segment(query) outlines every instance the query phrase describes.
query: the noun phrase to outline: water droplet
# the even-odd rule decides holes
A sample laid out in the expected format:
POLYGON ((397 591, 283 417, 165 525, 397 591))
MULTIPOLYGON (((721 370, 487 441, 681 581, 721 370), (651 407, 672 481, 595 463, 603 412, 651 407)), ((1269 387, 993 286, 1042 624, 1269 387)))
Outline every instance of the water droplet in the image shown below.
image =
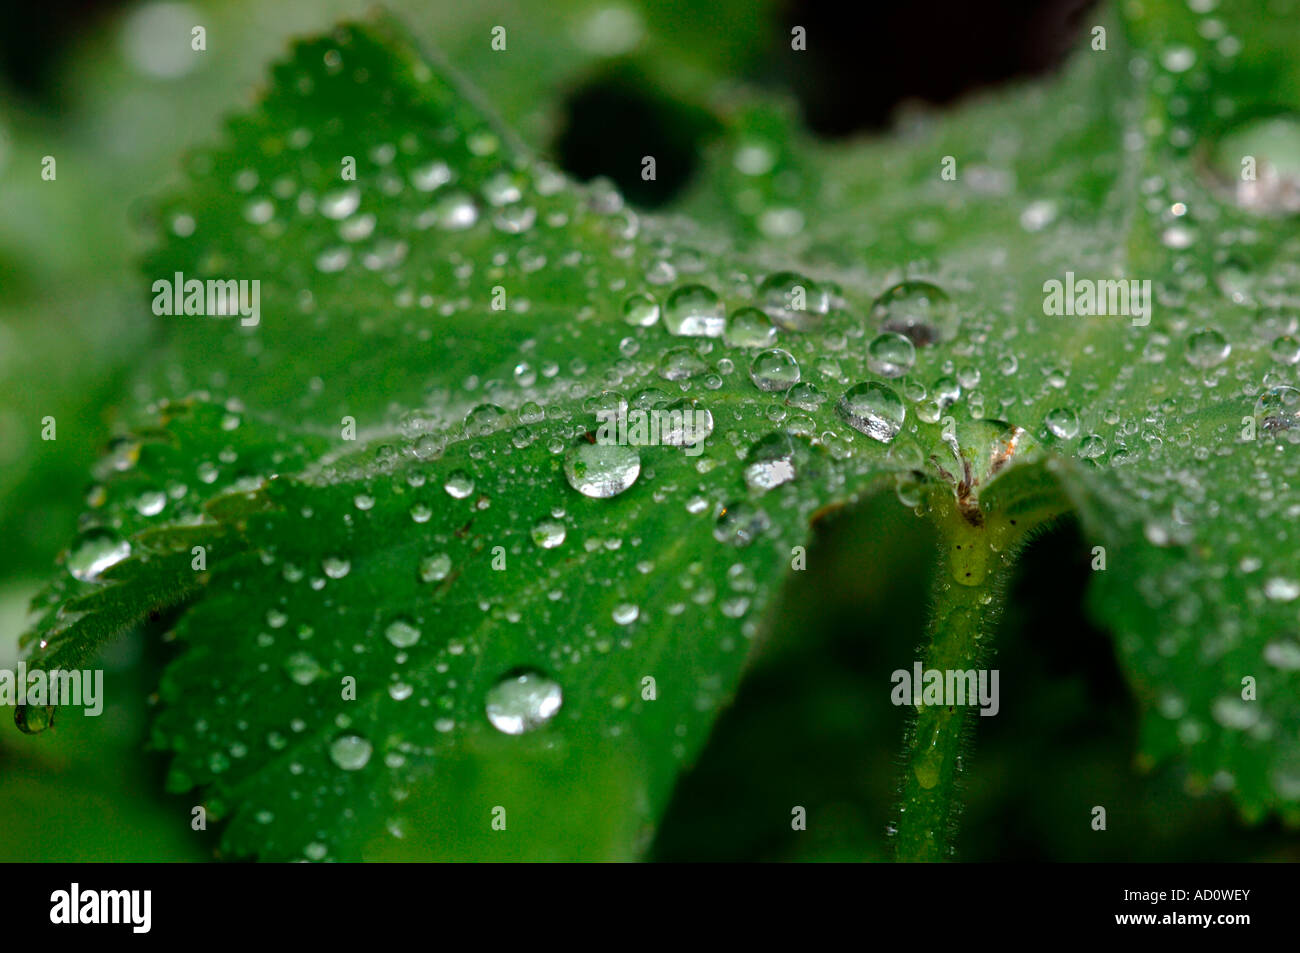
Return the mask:
POLYGON ((319 204, 319 208, 322 214, 333 220, 342 220, 347 218, 355 212, 359 206, 360 200, 360 192, 356 186, 352 186, 324 195, 319 204))
POLYGON ((1261 394, 1256 403, 1254 415, 1258 429, 1265 434, 1275 434, 1300 428, 1300 390, 1284 385, 1278 385, 1261 394))
POLYGON ((385 637, 393 645, 400 648, 410 647, 418 642, 421 636, 421 630, 409 621, 405 619, 396 619, 389 624, 385 630, 385 637))
POLYGON ((333 556, 322 559, 322 569, 327 577, 334 579, 340 579, 346 577, 350 571, 350 561, 340 557, 333 556))
POLYGON ((801 373, 798 363, 788 351, 780 348, 771 348, 760 352, 754 358, 750 367, 750 377, 754 384, 761 390, 766 392, 785 391, 799 382, 801 373))
POLYGON ((663 315, 664 324, 670 333, 680 336, 720 337, 725 328, 725 316, 723 307, 716 293, 705 285, 691 284, 679 287, 670 294, 666 302, 663 315))
POLYGON ((659 441, 663 446, 686 447, 693 447, 705 440, 713 433, 714 421, 712 413, 693 400, 684 398, 664 406, 661 417, 659 441))
POLYGON ((887 378, 899 377, 909 372, 915 363, 916 353, 912 340, 903 334, 887 331, 877 336, 868 347, 868 367, 874 373, 887 378))
POLYGON ((457 499, 464 499, 472 493, 475 485, 473 478, 464 470, 457 469, 448 475, 443 488, 449 495, 457 499))
POLYGON ((356 734, 349 734, 338 737, 331 745, 329 750, 330 758, 336 765, 344 770, 351 771, 360 770, 369 762, 373 749, 371 743, 366 739, 356 734))
POLYGON ((562 706, 563 697, 560 685, 536 670, 516 670, 501 678, 487 693, 485 710, 490 723, 498 730, 509 735, 518 735, 537 729, 553 719, 562 706))
POLYGON ((680 346, 666 350, 661 356, 658 367, 658 374, 666 380, 673 381, 684 380, 695 376, 703 372, 707 368, 704 362, 690 347, 680 346))
POLYGON ((1300 362, 1300 341, 1293 337, 1286 335, 1276 339, 1271 346, 1270 350, 1272 358, 1279 363, 1293 365, 1300 362))
POLYGON ((770 518, 765 511, 744 502, 725 506, 720 513, 713 532, 714 538, 721 542, 740 547, 747 546, 771 527, 770 518))
POLYGON ((84 582, 99 582, 104 572, 131 555, 132 549, 128 542, 103 529, 93 529, 83 535, 69 554, 66 563, 69 572, 77 579, 84 582))
POLYGON ((1272 577, 1267 580, 1264 586, 1264 593, 1267 598, 1273 601, 1290 602, 1300 597, 1300 582, 1282 577, 1272 577))
POLYGON ((1300 212, 1300 116, 1291 112, 1249 118, 1220 138, 1213 152, 1213 163, 1221 182, 1228 184, 1232 200, 1240 207, 1259 214, 1292 214, 1300 212))
POLYGON ((286 674, 296 683, 303 686, 309 685, 322 674, 322 670, 315 658, 306 652, 297 652, 290 655, 286 660, 284 666, 286 674))
POLYGON ((776 328, 764 312, 754 307, 746 307, 735 311, 728 320, 724 336, 725 343, 733 347, 756 348, 767 347, 774 343, 778 333, 776 328))
POLYGON ((421 580, 425 582, 436 582, 445 579, 450 572, 452 563, 450 558, 445 552, 425 557, 420 562, 419 571, 421 580))
POLYGON ((1045 419, 1045 424, 1048 430, 1055 436, 1064 440, 1070 440, 1077 436, 1080 428, 1080 421, 1077 413, 1071 407, 1058 407, 1048 412, 1045 419))
POLYGON ((953 337, 957 329, 956 315, 948 295, 936 285, 922 281, 904 281, 885 291, 873 305, 872 315, 883 330, 905 335, 919 348, 953 337))
POLYGON ((905 409, 900 397, 890 388, 877 382, 868 382, 856 385, 846 392, 840 400, 838 406, 840 413, 853 428, 882 443, 889 443, 897 435, 905 419, 905 409))
POLYGON ((747 455, 744 470, 744 479, 751 489, 766 491, 794 479, 796 475, 794 462, 795 450, 794 440, 785 432, 775 432, 763 438, 752 447, 747 455))
POLYGON ((585 496, 596 498, 609 498, 623 492, 635 483, 641 468, 639 454, 635 448, 610 444, 589 443, 583 439, 568 450, 564 464, 566 477, 570 485, 585 496))
POLYGON ((785 271, 771 274, 763 280, 758 290, 763 309, 775 324, 784 329, 796 331, 808 331, 817 327, 830 308, 830 295, 828 291, 809 278, 795 272, 785 271))
POLYGON ((634 604, 627 603, 617 605, 612 612, 612 618, 615 623, 619 625, 629 625, 638 619, 640 614, 639 607, 634 604))
POLYGON ((630 296, 624 302, 622 310, 624 321, 632 326, 652 326, 660 318, 660 308, 655 298, 647 293, 638 293, 630 296))
POLYGON ((503 425, 507 418, 506 412, 496 405, 485 403, 472 408, 466 415, 464 422, 464 428, 466 435, 473 437, 487 436, 495 432, 503 425))
POLYGON ((38 734, 50 728, 54 723, 56 711, 56 706, 20 704, 14 710, 14 721, 17 728, 25 734, 38 734))
POLYGON ((1230 353, 1231 347, 1221 333, 1212 329, 1204 329, 1190 335, 1187 342, 1186 359, 1192 366, 1205 370, 1215 367, 1225 361, 1230 353))
POLYGON ((533 526, 531 533, 532 539, 537 546, 544 549, 551 549, 557 547, 563 543, 566 537, 566 526, 557 520, 547 519, 539 522, 533 526))
POLYGON ((1265 647, 1263 654, 1265 659, 1270 665, 1285 671, 1300 671, 1300 643, 1294 638, 1281 638, 1269 642, 1265 647))

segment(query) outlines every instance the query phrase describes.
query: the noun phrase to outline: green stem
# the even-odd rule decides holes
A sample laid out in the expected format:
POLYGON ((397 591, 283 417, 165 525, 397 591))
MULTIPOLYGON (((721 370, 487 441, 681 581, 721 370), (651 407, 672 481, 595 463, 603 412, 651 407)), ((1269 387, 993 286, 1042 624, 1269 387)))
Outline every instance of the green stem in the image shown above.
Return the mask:
MULTIPOLYGON (((1030 528, 1024 520, 990 519, 976 526, 949 503, 934 512, 942 541, 938 572, 932 590, 932 601, 923 670, 984 670, 992 657, 992 634, 1004 605, 1004 593, 1013 568, 1013 556, 1030 528)), ((957 794, 979 709, 978 698, 963 705, 917 705, 904 737, 904 773, 891 833, 896 858, 901 861, 937 861, 951 858, 960 812, 957 794)))

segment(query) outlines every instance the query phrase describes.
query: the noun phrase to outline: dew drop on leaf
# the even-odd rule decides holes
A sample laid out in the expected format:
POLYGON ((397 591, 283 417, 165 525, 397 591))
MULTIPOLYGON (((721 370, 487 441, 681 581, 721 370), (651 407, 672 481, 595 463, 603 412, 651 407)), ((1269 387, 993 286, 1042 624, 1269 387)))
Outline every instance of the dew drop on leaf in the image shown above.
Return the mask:
POLYGON ((330 758, 336 765, 344 770, 351 771, 361 770, 369 761, 373 750, 371 743, 366 739, 354 733, 341 736, 334 740, 329 749, 330 758))
POLYGON ((537 729, 553 719, 562 706, 563 698, 561 686, 552 679, 535 670, 515 670, 504 676, 488 690, 485 702, 485 711, 490 722, 497 730, 509 735, 518 735, 537 729))
POLYGON ((532 527, 531 534, 533 541, 539 548, 552 549, 562 544, 566 537, 566 529, 564 524, 556 520, 546 519, 537 523, 532 527))
POLYGON ((1078 414, 1071 407, 1057 407, 1047 413, 1045 420, 1045 424, 1050 433, 1063 440, 1070 440, 1077 436, 1080 426, 1078 414))
POLYGON ((628 297, 624 302, 622 312, 625 322, 634 326, 650 326, 659 320, 660 314, 659 306, 655 298, 647 293, 637 293, 628 297))
POLYGON ((632 447, 609 444, 592 443, 582 440, 569 449, 565 458, 564 467, 567 480, 574 489, 586 496, 596 498, 609 498, 621 493, 633 485, 640 473, 641 465, 638 451, 632 447))
POLYGON ((906 412, 902 401, 890 387, 876 382, 866 382, 853 386, 841 397, 838 406, 841 415, 853 428, 875 440, 885 443, 892 441, 902 427, 906 412))
POLYGON ((1214 329, 1203 329, 1190 335, 1187 342, 1186 359, 1190 365, 1206 371, 1224 362, 1230 353, 1231 347, 1222 334, 1214 329))
POLYGON ((444 553, 439 553, 422 558, 420 563, 419 572, 421 580, 425 582, 436 582, 445 579, 450 572, 452 563, 450 557, 444 553))
POLYGON ((14 709, 14 723, 21 732, 28 734, 38 734, 50 728, 54 723, 56 706, 21 704, 14 709))
POLYGON ((868 366, 871 372, 887 378, 899 377, 909 372, 915 363, 915 347, 910 338, 897 332, 887 331, 874 338, 868 347, 868 366))
POLYGON ((444 484, 445 491, 454 498, 463 499, 469 496, 473 491, 475 483, 472 477, 466 471, 458 469, 449 474, 444 484))
POLYGON ((68 555, 66 564, 69 571, 76 579, 85 582, 99 582, 103 572, 130 556, 132 551, 130 543, 103 529, 91 529, 83 535, 68 555))
POLYGON ((799 382, 801 373, 798 363, 788 351, 780 348, 771 348, 760 352, 754 358, 750 367, 750 378, 760 390, 767 392, 786 391, 799 382))
POLYGON ((778 334, 777 329, 765 313, 757 308, 747 307, 736 310, 728 320, 724 336, 725 343, 732 347, 755 348, 767 347, 774 343, 778 334))
POLYGON ((905 335, 915 346, 924 347, 955 336, 957 326, 955 312, 948 296, 942 289, 932 283, 921 281, 905 281, 891 287, 878 298, 872 307, 872 316, 883 330, 905 335))
POLYGON ((669 333, 680 336, 720 337, 723 333, 725 326, 724 308, 717 295, 713 290, 703 285, 689 284, 677 288, 668 296, 662 318, 669 333))
POLYGON ((403 648, 415 645, 421 637, 421 630, 407 619, 396 619, 387 626, 384 633, 387 640, 396 647, 403 648))
POLYGON ((765 491, 793 480, 796 475, 794 462, 795 446, 793 438, 786 432, 775 432, 758 441, 750 450, 745 459, 744 479, 751 489, 765 491))

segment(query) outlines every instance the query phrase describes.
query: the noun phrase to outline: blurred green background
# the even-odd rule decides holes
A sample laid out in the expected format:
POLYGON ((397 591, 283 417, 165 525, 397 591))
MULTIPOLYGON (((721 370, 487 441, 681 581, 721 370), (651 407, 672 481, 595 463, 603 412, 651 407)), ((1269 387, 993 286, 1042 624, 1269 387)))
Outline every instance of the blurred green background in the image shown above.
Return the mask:
MULTIPOLYGON (((133 262, 148 243, 147 203, 190 146, 219 133, 222 116, 252 100, 268 65, 294 37, 319 31, 367 6, 350 0, 214 0, 188 3, 50 2, 9 10, 0 50, 0 539, 0 668, 13 668, 29 601, 75 527, 92 462, 113 434, 117 409, 129 402, 131 374, 158 334, 133 262), (193 25, 206 27, 207 52, 188 49, 193 25), (57 419, 57 441, 39 438, 46 415, 57 419), (55 182, 39 175, 45 155, 58 161, 55 182)), ((713 99, 730 84, 756 86, 790 103, 824 137, 883 134, 898 104, 917 97, 940 105, 982 86, 1053 69, 1079 34, 1088 2, 921 3, 872 13, 871 35, 849 28, 834 4, 742 0, 397 2, 388 5, 471 82, 530 145, 581 178, 609 176, 640 206, 664 206, 686 189, 715 129, 713 99), (792 23, 821 38, 802 58, 784 56, 792 23), (491 57, 486 38, 497 23, 510 28, 511 56, 491 57), (659 158, 659 181, 641 182, 638 160, 653 150, 659 158)), ((651 853, 662 860, 883 860, 904 715, 888 703, 889 672, 909 665, 922 631, 933 541, 893 498, 823 519, 806 573, 794 574, 770 633, 734 706, 723 715, 699 765, 683 779, 651 853), (795 804, 808 811, 807 833, 789 829, 795 804)), ((1191 791, 1176 765, 1146 774, 1135 765, 1136 713, 1107 640, 1083 615, 1088 549, 1067 524, 1036 543, 1026 557, 999 641, 1002 715, 980 722, 969 775, 959 856, 968 860, 1279 860, 1300 858, 1300 839, 1271 822, 1242 826, 1223 797, 1191 791), (1094 804, 1107 806, 1109 831, 1089 827, 1094 804)), ((189 803, 162 795, 163 763, 146 751, 150 698, 166 656, 164 619, 118 643, 104 659, 109 705, 98 720, 71 713, 40 737, 0 725, 0 860, 205 860, 215 838, 190 831, 189 803)))

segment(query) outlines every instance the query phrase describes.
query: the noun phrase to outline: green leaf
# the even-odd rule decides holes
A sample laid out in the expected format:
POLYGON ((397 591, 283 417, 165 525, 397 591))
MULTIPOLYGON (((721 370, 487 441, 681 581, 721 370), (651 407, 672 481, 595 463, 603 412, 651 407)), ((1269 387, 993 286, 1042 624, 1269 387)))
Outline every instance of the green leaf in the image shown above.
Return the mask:
MULTIPOLYGON (((666 219, 639 216, 606 186, 578 187, 528 152, 444 66, 434 66, 390 20, 349 27, 294 48, 257 108, 231 121, 221 144, 187 159, 188 182, 159 204, 165 240, 147 262, 146 277, 260 279, 259 319, 162 316, 169 349, 139 386, 150 436, 105 467, 87 533, 132 547, 95 582, 57 581, 45 598, 44 664, 75 660, 161 604, 186 603, 175 633, 183 649, 164 674, 154 743, 173 753, 171 789, 202 788, 211 816, 225 818, 224 853, 269 858, 624 858, 642 855, 679 773, 698 753, 819 513, 889 489, 939 528, 944 550, 928 659, 959 668, 983 662, 1014 554, 1033 531, 1072 509, 1106 560, 1093 597, 1144 707, 1144 758, 1183 757, 1200 783, 1231 794, 1248 816, 1300 808, 1296 618, 1300 571, 1291 541, 1292 351, 1297 291, 1293 137, 1300 90, 1285 51, 1296 26, 1269 14, 1218 29, 1176 4, 1150 4, 1101 50, 1081 49, 1056 81, 973 103, 945 119, 912 118, 892 141, 816 145, 779 106, 741 99, 718 112, 725 131, 697 185, 666 219), (1152 281, 1151 319, 1046 314, 1045 282, 1078 277, 1152 281), (709 414, 702 454, 681 445, 607 447, 597 414, 623 408, 709 414), (1243 144, 1257 150, 1263 185, 1233 185, 1243 144)), ((921 708, 909 742, 900 856, 947 856, 967 719, 921 708)))

